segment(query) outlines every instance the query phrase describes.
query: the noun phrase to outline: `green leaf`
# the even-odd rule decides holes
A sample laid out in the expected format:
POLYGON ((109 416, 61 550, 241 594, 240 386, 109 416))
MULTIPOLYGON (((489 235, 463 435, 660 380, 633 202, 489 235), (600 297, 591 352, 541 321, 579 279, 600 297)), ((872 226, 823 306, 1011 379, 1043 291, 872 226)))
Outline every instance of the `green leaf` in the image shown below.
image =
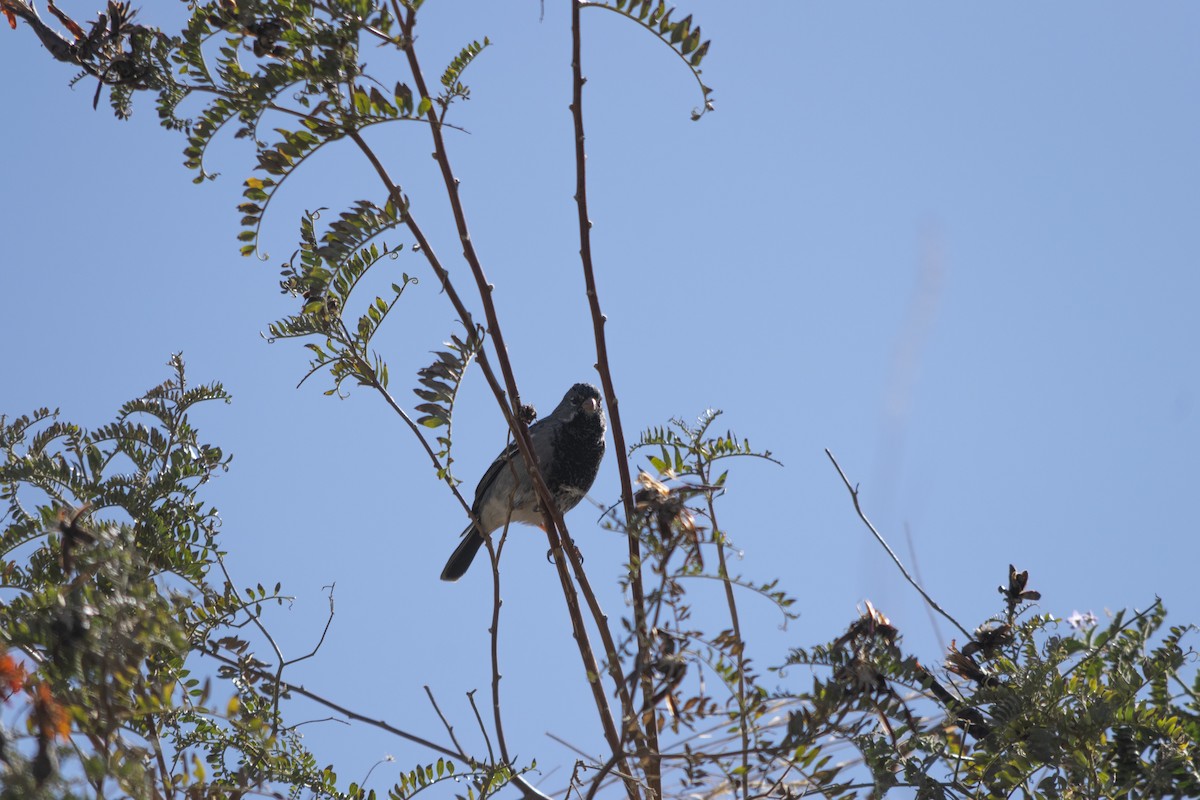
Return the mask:
POLYGON ((476 330, 465 341, 456 335, 446 342, 447 350, 434 352, 435 360, 428 366, 418 370, 419 386, 412 391, 425 402, 415 408, 424 414, 418 418, 416 422, 432 427, 445 424, 448 430, 444 439, 438 439, 443 446, 436 456, 446 462, 447 467, 439 468, 439 472, 448 481, 456 480, 450 475, 448 467, 451 457, 453 407, 466 370, 482 346, 482 333, 476 330))
POLYGON ((700 64, 708 52, 711 42, 702 38, 699 26, 692 27, 693 15, 689 15, 677 21, 671 21, 676 8, 667 6, 664 0, 647 0, 628 2, 624 0, 590 0, 581 7, 607 10, 618 14, 646 29, 675 52, 693 75, 702 94, 703 105, 692 112, 692 119, 697 120, 714 108, 711 98, 712 91, 700 78, 700 64))

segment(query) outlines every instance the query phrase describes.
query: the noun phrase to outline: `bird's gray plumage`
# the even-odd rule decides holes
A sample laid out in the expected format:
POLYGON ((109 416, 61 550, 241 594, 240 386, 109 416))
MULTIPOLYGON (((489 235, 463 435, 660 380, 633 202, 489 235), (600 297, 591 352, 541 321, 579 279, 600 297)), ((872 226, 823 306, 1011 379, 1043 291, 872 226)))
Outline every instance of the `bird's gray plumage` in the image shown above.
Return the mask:
MULTIPOLYGON (((559 510, 564 513, 577 505, 590 488, 596 476, 605 448, 605 423, 600 394, 593 385, 581 383, 573 386, 550 414, 529 427, 532 449, 559 510)), ((482 527, 482 531, 472 522, 463 533, 463 539, 449 559, 441 575, 441 580, 456 581, 465 573, 484 541, 484 536, 504 527, 509 521, 541 525, 542 512, 526 466, 514 442, 502 452, 483 475, 476 489, 472 510, 482 527)))

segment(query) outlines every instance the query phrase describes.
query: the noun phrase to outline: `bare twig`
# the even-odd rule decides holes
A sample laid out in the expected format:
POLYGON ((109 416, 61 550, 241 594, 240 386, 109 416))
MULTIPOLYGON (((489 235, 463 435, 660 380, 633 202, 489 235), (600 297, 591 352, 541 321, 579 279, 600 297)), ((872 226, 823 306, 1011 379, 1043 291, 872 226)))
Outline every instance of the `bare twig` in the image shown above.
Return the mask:
MULTIPOLYGON (((231 667, 246 670, 259 678, 274 682, 279 694, 297 694, 326 707, 350 719, 370 725, 451 758, 458 759, 474 768, 479 762, 464 752, 455 740, 454 750, 398 728, 381 719, 374 719, 353 711, 299 685, 276 679, 272 673, 238 662, 202 644, 196 647, 197 651, 231 667)), ((548 796, 533 786, 522 775, 512 775, 510 780, 522 793, 525 800, 552 800, 548 796)))
MULTIPOLYGON (((253 611, 247 610, 248 622, 252 623, 260 632, 274 651, 277 661, 276 673, 273 677, 274 695, 272 702, 272 736, 277 735, 280 722, 279 707, 281 698, 279 688, 282 682, 281 677, 286 664, 285 659, 279 646, 260 619, 258 614, 253 611)), ((227 586, 237 590, 220 552, 216 551, 214 556, 224 576, 227 586)), ((242 610, 246 610, 243 605, 242 610)))
MULTIPOLYGON (((745 665, 745 644, 741 631, 739 617, 733 585, 729 577, 724 536, 717 523, 713 490, 704 492, 710 521, 714 538, 722 537, 716 542, 720 573, 737 648, 737 677, 738 725, 742 749, 742 758, 740 778, 742 800, 749 800, 749 745, 750 733, 747 719, 745 665)), ((709 484, 708 463, 701 459, 697 467, 703 484, 709 484)))
POLYGON ((579 790, 579 773, 584 767, 583 761, 576 760, 568 784, 567 788, 564 793, 564 800, 570 800, 572 789, 579 800, 583 800, 582 794, 579 790))
MULTIPOLYGON (((467 692, 467 697, 488 750, 489 758, 489 764, 494 765, 496 761, 490 738, 475 700, 475 690, 467 692)), ((511 766, 506 763, 506 767, 511 766)))
POLYGON ((426 684, 424 688, 432 706, 442 722, 455 747, 461 751, 462 748, 455 735, 453 727, 449 722, 441 710, 433 695, 431 688, 426 684))
POLYGON ((825 453, 834 466, 850 494, 857 515, 887 552, 904 576, 930 606, 953 624, 969 640, 973 636, 961 624, 937 604, 911 575, 886 541, 867 517, 861 507, 857 485, 852 485, 830 450, 826 448, 825 453))
MULTIPOLYGON (((488 548, 492 567, 493 595, 492 620, 489 629, 491 669, 491 682, 493 715, 497 741, 504 764, 508 767, 512 767, 505 737, 500 702, 499 633, 500 614, 503 603, 500 587, 499 557, 507 538, 509 527, 511 523, 512 505, 510 500, 509 513, 498 541, 494 546, 491 536, 485 542, 488 548)), ((510 459, 510 467, 515 469, 515 463, 510 459)))
MULTIPOLYGON (((581 262, 593 328, 597 359, 595 366, 600 378, 608 410, 621 487, 621 496, 627 526, 634 518, 632 481, 626 456, 627 450, 615 387, 608 358, 604 327, 606 320, 600 306, 592 257, 590 237, 591 224, 588 212, 585 135, 583 117, 582 39, 580 14, 583 3, 579 0, 572 0, 572 77, 573 93, 571 109, 574 127, 576 178, 576 190, 581 262)), ((627 531, 630 577, 637 648, 635 671, 640 670, 647 658, 649 644, 641 566, 640 542, 637 536, 627 531)), ((647 751, 646 756, 658 753, 657 727, 652 713, 643 734, 637 736, 639 748, 647 751)), ((645 762, 651 797, 661 797, 661 782, 656 761, 648 756, 645 762)), ((632 712, 632 700, 623 696, 623 721, 632 730, 637 730, 637 718, 632 712)), ((653 683, 648 671, 642 669, 643 700, 647 705, 653 694, 653 683)), ((624 688, 624 682, 617 678, 619 687, 624 688)))
POLYGON ((323 644, 330 628, 335 613, 334 600, 334 594, 335 584, 331 584, 326 587, 321 588, 328 588, 329 612, 326 622, 319 640, 312 650, 305 655, 284 662, 284 666, 289 666, 312 657, 319 651, 323 644))
MULTIPOLYGON (((569 616, 606 738, 614 754, 622 753, 621 744, 608 702, 596 670, 596 661, 562 552, 574 551, 574 546, 534 455, 526 424, 518 419, 520 397, 492 298, 492 286, 488 283, 471 238, 459 193, 459 183, 452 170, 436 111, 431 107, 427 113, 435 149, 434 155, 439 165, 463 250, 463 255, 471 269, 488 324, 487 332, 493 343, 507 393, 507 398, 491 374, 482 347, 479 356, 480 366, 490 383, 516 441, 541 504, 549 543, 554 552, 569 616)), ((397 0, 392 0, 392 7, 408 45, 404 50, 417 88, 422 97, 430 97, 414 44, 415 7, 410 6, 405 14, 397 0)), ((446 289, 466 324, 470 318, 461 302, 446 289)), ((607 626, 607 620, 602 615, 594 619, 598 627, 607 626)), ((606 654, 610 663, 618 661, 617 653, 613 650, 606 654)), ((448 276, 442 269, 438 277, 448 286, 448 276)), ((631 786, 630 793, 636 796, 636 788, 631 786)), ((599 604, 590 604, 594 610, 599 604)))
MULTIPOLYGON (((913 573, 918 581, 923 583, 923 579, 921 575, 918 556, 913 539, 910 525, 906 522, 904 525, 905 536, 913 566, 913 573)), ((944 638, 931 609, 927 604, 926 610, 932 628, 938 643, 939 651, 945 651, 946 649, 944 638)))
POLYGON ((593 765, 599 765, 592 756, 577 746, 571 743, 554 733, 547 731, 545 735, 549 738, 570 750, 583 759, 588 759, 593 765))
POLYGON ((316 718, 295 723, 288 726, 288 730, 293 730, 306 725, 327 722, 331 722, 340 724, 349 727, 351 722, 332 716, 321 718, 316 718))
MULTIPOLYGON (((628 784, 636 780, 634 776, 627 774, 622 774, 614 769, 618 762, 623 760, 627 760, 628 757, 623 754, 614 754, 599 770, 596 776, 592 781, 584 800, 593 800, 601 787, 606 777, 610 774, 618 775, 628 784)), ((647 786, 648 790, 652 791, 651 787, 647 786)))
MULTIPOLYGON (((351 130, 346 134, 360 149, 376 171, 387 190, 389 199, 403 212, 405 225, 416 240, 417 246, 428 262, 468 333, 475 331, 473 318, 450 279, 449 274, 440 261, 434 249, 408 208, 406 200, 399 186, 395 183, 374 151, 357 131, 351 130)), ((518 433, 518 421, 513 411, 505 401, 505 391, 500 385, 492 368, 485 349, 481 347, 476 356, 477 362, 496 398, 507 423, 516 436, 518 445, 527 463, 534 460, 527 434, 523 439, 518 433)), ((389 404, 417 434, 440 469, 440 463, 414 422, 382 386, 377 386, 389 404)), ((460 502, 471 516, 470 508, 453 486, 460 502)), ((540 479, 540 471, 535 468, 530 470, 532 475, 536 474, 535 483, 540 479)))
POLYGON ((261 679, 265 679, 274 683, 279 694, 297 694, 339 713, 350 719, 368 724, 404 739, 449 757, 463 760, 473 764, 474 760, 460 751, 449 748, 398 728, 381 719, 374 719, 353 711, 299 685, 276 679, 275 675, 269 671, 249 666, 236 659, 230 658, 204 644, 199 644, 196 649, 201 653, 229 666, 239 669, 243 669, 261 679))
POLYGON ((359 783, 361 785, 366 785, 367 781, 369 780, 370 776, 379 765, 386 763, 390 763, 395 761, 394 757, 389 755, 373 764, 359 783))
MULTIPOLYGON (((378 379, 372 370, 369 374, 373 375, 372 387, 378 391, 391 408, 396 412, 416 436, 431 459, 436 469, 440 472, 444 469, 439 459, 419 427, 396 401, 378 379)), ((468 516, 472 516, 471 507, 459 491, 448 470, 445 470, 446 477, 445 482, 466 512, 468 516)))

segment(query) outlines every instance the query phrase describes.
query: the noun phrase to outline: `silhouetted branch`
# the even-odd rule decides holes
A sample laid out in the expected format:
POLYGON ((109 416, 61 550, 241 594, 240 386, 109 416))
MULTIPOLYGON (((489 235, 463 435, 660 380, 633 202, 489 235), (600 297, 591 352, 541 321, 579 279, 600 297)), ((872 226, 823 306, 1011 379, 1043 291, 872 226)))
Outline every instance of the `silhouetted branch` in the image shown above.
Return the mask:
POLYGON ((825 449, 825 453, 834 466, 850 494, 857 514, 876 539, 883 547, 908 581, 924 599, 928 605, 947 619, 969 640, 973 636, 961 624, 937 604, 911 575, 886 541, 866 516, 861 507, 857 485, 852 485, 846 475, 829 449, 825 449))

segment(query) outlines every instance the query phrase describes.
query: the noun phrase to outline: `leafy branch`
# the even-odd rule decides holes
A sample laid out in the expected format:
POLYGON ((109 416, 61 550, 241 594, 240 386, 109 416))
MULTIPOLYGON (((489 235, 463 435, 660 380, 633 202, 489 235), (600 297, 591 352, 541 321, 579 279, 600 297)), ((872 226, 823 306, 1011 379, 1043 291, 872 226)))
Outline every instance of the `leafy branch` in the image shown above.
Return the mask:
POLYGON ((483 339, 481 334, 468 336, 465 342, 454 334, 446 345, 449 351, 435 351, 436 358, 429 366, 418 369, 418 378, 422 388, 414 388, 414 393, 425 402, 414 409, 422 414, 415 422, 430 428, 445 427, 445 433, 437 435, 437 440, 442 449, 437 453, 443 464, 438 471, 438 479, 447 479, 459 482, 450 476, 452 437, 453 406, 467 368, 481 348, 483 339))
POLYGON ((693 26, 693 15, 689 14, 677 20, 670 19, 677 9, 666 4, 664 0, 614 0, 608 3, 601 0, 576 0, 578 7, 605 9, 618 14, 644 28, 669 47, 685 64, 698 84, 703 100, 702 107, 692 110, 692 119, 697 120, 714 108, 711 98, 712 90, 702 81, 700 66, 710 47, 712 41, 702 38, 700 25, 693 26))

